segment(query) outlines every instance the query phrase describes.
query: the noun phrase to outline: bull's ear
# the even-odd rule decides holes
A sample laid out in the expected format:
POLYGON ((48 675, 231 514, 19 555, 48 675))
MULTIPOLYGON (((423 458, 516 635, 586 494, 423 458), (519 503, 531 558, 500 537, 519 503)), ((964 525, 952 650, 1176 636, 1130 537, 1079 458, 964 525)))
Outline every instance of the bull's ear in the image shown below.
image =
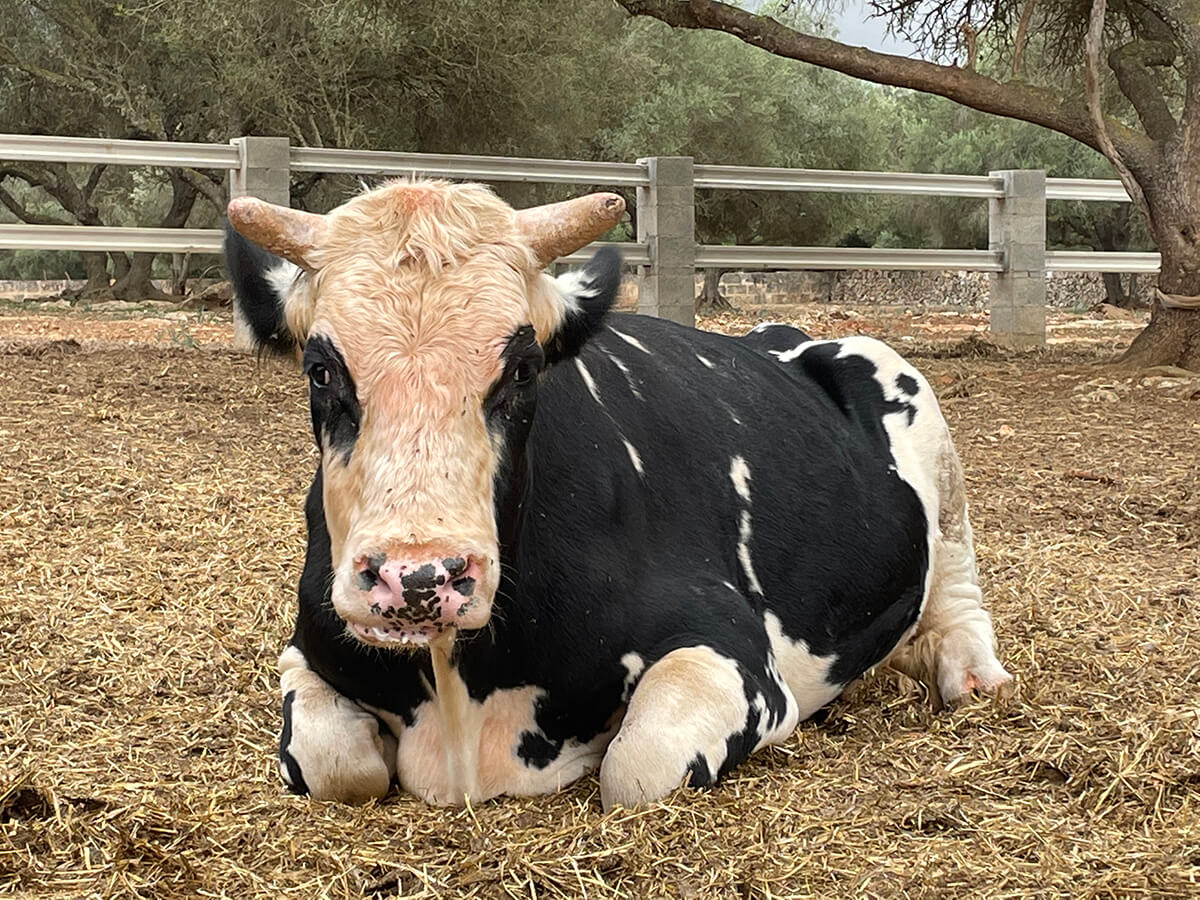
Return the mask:
POLYGON ((614 248, 606 247, 600 249, 582 269, 571 271, 555 279, 555 287, 562 296, 565 313, 558 327, 543 346, 547 365, 576 356, 583 346, 599 329, 616 299, 621 279, 621 256, 614 248))
POLYGON ((305 337, 295 335, 289 326, 285 312, 289 295, 301 270, 295 265, 261 248, 237 232, 227 223, 225 228, 224 251, 226 269, 231 283, 235 305, 247 321, 260 352, 292 355, 305 337))

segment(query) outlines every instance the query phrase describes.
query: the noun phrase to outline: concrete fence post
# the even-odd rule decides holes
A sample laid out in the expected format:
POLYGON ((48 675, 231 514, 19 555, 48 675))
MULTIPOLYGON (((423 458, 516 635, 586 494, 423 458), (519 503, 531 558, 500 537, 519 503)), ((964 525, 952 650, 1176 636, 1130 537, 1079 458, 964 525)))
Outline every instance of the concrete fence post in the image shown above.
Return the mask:
MULTIPOLYGON (((239 149, 239 168, 229 170, 228 187, 230 199, 241 196, 251 196, 283 206, 290 206, 290 140, 286 137, 264 137, 253 136, 235 138, 229 142, 239 149)), ((233 341, 235 348, 245 350, 253 349, 254 344, 248 324, 235 306, 233 318, 233 341)))
POLYGON ((1046 272, 1045 268, 1046 226, 1046 173, 1041 170, 1002 170, 990 172, 990 176, 1003 178, 1005 197, 989 200, 989 249, 1002 252, 1004 271, 990 275, 990 332, 998 341, 1016 346, 1044 346, 1046 341, 1046 272))
POLYGON ((637 240, 647 245, 650 265, 639 267, 638 313, 670 319, 689 326, 695 322, 695 223, 693 161, 692 157, 653 157, 638 161, 647 165, 650 184, 637 190, 637 240))

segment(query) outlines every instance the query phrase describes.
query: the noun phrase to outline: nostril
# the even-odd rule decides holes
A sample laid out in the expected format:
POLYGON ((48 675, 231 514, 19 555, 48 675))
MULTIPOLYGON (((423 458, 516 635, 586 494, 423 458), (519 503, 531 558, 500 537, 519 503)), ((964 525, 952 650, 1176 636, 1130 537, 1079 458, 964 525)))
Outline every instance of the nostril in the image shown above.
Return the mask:
POLYGON ((442 565, 446 570, 451 579, 457 578, 466 571, 468 563, 463 557, 455 557, 453 558, 446 558, 442 560, 442 565))
POLYGON ((386 561, 386 556, 382 554, 363 556, 356 562, 356 581, 360 590, 369 591, 381 582, 380 570, 386 561))

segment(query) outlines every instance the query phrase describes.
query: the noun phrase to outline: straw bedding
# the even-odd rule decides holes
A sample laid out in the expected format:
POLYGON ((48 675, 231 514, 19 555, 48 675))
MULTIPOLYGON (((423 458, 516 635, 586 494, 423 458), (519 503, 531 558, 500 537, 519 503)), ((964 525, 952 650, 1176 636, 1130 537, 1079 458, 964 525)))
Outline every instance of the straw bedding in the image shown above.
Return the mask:
MULTIPOLYGON (((977 704, 953 713, 934 711, 920 687, 884 670, 870 675, 782 747, 760 754, 710 793, 683 790, 649 809, 602 814, 592 777, 551 798, 497 801, 462 810, 431 809, 404 795, 356 809, 286 795, 274 767, 278 701, 274 661, 288 633, 303 546, 301 503, 313 467, 301 381, 286 364, 255 361, 224 348, 225 324, 180 349, 177 325, 164 332, 105 324, 96 345, 87 319, 0 318, 0 794, 0 890, 36 897, 882 897, 1179 896, 1195 891, 1200 873, 1200 659, 1198 638, 1200 385, 1195 380, 1120 376, 1095 368, 1095 348, 1022 355, 912 345, 942 398, 967 470, 982 576, 1008 668, 1020 677, 1019 695, 1006 705, 977 704)), ((815 313, 799 320, 823 334, 830 324, 815 313)), ((739 329, 746 321, 726 315, 715 326, 739 329)))

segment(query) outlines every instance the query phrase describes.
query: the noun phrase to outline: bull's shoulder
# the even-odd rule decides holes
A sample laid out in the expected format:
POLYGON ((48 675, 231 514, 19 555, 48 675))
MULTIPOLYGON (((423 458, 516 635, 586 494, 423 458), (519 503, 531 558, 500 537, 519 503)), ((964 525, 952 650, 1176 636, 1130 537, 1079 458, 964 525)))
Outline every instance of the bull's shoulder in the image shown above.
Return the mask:
POLYGON ((853 336, 839 339, 803 341, 788 349, 770 351, 779 363, 815 385, 848 417, 862 422, 881 423, 887 415, 900 415, 906 425, 913 425, 922 409, 936 406, 931 389, 920 373, 891 347, 879 340, 863 336, 853 336))

